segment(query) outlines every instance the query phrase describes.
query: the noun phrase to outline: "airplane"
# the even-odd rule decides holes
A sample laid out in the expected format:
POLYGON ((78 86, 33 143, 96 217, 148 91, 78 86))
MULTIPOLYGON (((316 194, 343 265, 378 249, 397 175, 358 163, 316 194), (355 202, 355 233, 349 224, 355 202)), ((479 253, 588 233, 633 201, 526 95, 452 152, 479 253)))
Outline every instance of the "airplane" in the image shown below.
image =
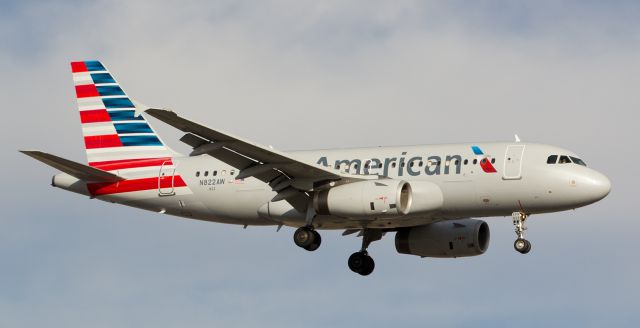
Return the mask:
POLYGON ((395 248, 398 253, 423 257, 452 258, 481 255, 488 250, 491 230, 486 222, 476 218, 495 217, 510 217, 515 228, 514 250, 527 255, 532 245, 524 236, 525 222, 530 215, 570 210, 597 202, 609 194, 611 185, 606 176, 588 167, 582 159, 571 151, 555 146, 521 142, 516 135, 516 142, 474 142, 470 143, 298 151, 280 151, 192 121, 170 110, 145 106, 128 97, 109 71, 99 60, 73 61, 71 66, 88 163, 84 164, 37 150, 19 150, 23 153, 60 171, 52 177, 52 186, 104 201, 180 217, 245 226, 286 226, 296 228, 293 238, 295 244, 308 251, 316 251, 321 245, 320 230, 344 230, 343 235, 357 234, 362 240, 361 249, 348 258, 348 268, 365 277, 373 272, 375 264, 368 252, 368 246, 388 233, 395 233, 395 248), (146 119, 147 114, 185 133, 180 140, 193 149, 188 155, 177 153, 167 146, 146 119))

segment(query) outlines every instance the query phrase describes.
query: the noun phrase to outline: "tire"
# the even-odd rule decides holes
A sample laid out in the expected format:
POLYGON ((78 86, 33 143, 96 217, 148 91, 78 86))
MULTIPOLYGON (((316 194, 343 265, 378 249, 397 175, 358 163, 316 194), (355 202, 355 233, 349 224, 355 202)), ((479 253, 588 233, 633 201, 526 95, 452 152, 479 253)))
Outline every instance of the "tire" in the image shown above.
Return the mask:
POLYGON ((322 241, 321 236, 317 231, 313 230, 312 232, 314 236, 314 242, 310 245, 304 248, 308 251, 313 251, 317 250, 320 246, 322 241))
POLYGON ((352 254, 349 258, 348 263, 349 268, 354 272, 359 274, 363 276, 366 276, 372 273, 375 267, 374 261, 369 255, 364 252, 357 252, 352 254))
POLYGON ((526 246, 524 250, 523 249, 522 254, 526 254, 530 252, 532 247, 531 243, 527 240, 525 240, 526 244, 526 246))
POLYGON ((307 227, 300 227, 295 231, 293 236, 294 242, 299 247, 307 249, 313 244, 314 244, 316 235, 313 230, 312 230, 307 227))
POLYGON ((525 254, 529 252, 531 248, 531 243, 525 239, 518 238, 514 243, 514 246, 515 250, 523 254, 525 254))
POLYGON ((348 266, 350 270, 356 273, 360 273, 360 272, 365 265, 365 263, 367 255, 362 252, 356 252, 351 255, 348 260, 348 266))
POLYGON ((375 266, 375 262, 374 261, 370 256, 366 255, 365 258, 365 264, 363 268, 358 273, 363 276, 367 276, 371 274, 374 270, 375 266))

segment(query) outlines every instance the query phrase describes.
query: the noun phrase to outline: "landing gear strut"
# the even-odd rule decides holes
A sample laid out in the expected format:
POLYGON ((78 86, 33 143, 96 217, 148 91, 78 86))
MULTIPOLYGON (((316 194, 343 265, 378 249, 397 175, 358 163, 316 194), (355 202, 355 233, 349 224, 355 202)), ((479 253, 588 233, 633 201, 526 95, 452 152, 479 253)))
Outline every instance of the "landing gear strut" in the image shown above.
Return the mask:
POLYGON ((524 239, 524 231, 527 230, 525 224, 526 218, 527 220, 528 215, 522 212, 512 212, 513 223, 515 227, 515 231, 517 236, 516 242, 515 240, 514 245, 515 250, 523 254, 527 254, 531 249, 531 244, 528 240, 524 239))
POLYGON ((370 229, 364 229, 361 233, 363 238, 361 250, 351 255, 348 260, 348 266, 352 271, 361 275, 366 276, 372 273, 375 267, 375 263, 373 259, 368 255, 367 249, 372 242, 378 240, 382 239, 382 231, 378 230, 370 229))
POLYGON ((296 245, 308 251, 315 251, 320 247, 321 243, 321 237, 319 233, 313 229, 313 226, 305 226, 297 229, 294 234, 293 238, 296 245))

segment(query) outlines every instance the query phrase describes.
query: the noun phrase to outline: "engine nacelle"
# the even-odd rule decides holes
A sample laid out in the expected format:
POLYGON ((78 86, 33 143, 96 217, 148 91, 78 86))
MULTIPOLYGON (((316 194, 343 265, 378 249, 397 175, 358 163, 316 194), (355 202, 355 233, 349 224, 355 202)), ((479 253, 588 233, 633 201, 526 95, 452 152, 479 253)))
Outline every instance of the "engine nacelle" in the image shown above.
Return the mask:
POLYGON ((426 214, 435 212, 441 209, 443 206, 444 201, 442 191, 438 185, 432 182, 426 181, 411 181, 412 201, 410 212, 411 215, 418 214, 426 214))
POLYGON ((452 258, 481 255, 488 249, 490 238, 490 232, 488 224, 485 221, 470 219, 443 221, 420 226, 403 229, 396 233, 395 242, 397 253, 414 255, 425 257, 452 258))
POLYGON ((333 215, 343 217, 391 217, 407 214, 410 210, 412 202, 412 193, 410 184, 405 181, 386 179, 380 180, 362 181, 341 185, 317 192, 314 196, 313 202, 316 213, 323 215, 333 215))

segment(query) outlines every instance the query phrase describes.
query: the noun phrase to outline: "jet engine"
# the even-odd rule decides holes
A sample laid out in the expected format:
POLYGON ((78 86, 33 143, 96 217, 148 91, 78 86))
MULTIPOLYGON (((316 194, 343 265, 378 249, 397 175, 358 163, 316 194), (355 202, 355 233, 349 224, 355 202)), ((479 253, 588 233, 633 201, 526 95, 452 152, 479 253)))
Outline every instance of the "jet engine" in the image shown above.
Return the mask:
POLYGON ((432 182, 426 181, 411 181, 412 203, 410 213, 412 215, 416 214, 418 215, 422 214, 433 213, 441 209, 444 201, 442 192, 439 186, 432 182))
POLYGON ((490 230, 488 225, 485 221, 470 219, 464 219, 460 220, 454 220, 437 222, 421 226, 407 228, 400 230, 396 233, 395 242, 397 253, 414 255, 425 257, 450 258, 463 257, 481 255, 488 249, 490 238, 490 230))
POLYGON ((407 214, 410 210, 412 202, 412 192, 410 184, 407 181, 386 179, 382 180, 360 181, 336 186, 328 189, 317 192, 314 196, 313 203, 316 213, 323 215, 333 215, 343 217, 391 217, 407 214))

